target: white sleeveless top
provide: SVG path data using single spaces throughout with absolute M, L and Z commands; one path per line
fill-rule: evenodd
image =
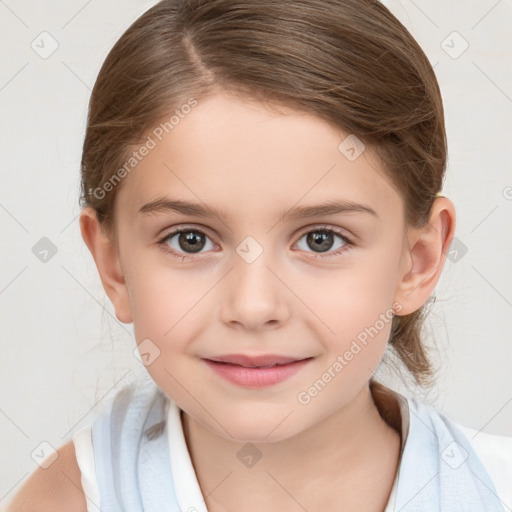
M 177 498 L 180 509 L 184 511 L 192 509 L 198 512 L 208 512 L 201 491 L 189 454 L 184 435 L 180 408 L 173 402 L 169 400 L 168 417 L 168 430 L 169 450 L 172 454 L 171 461 L 172 474 Z M 488 434 L 456 424 L 464 434 L 477 454 L 492 480 L 499 498 L 506 510 L 512 510 L 512 437 Z M 88 425 L 75 433 L 72 438 L 75 446 L 77 462 L 81 471 L 81 480 L 87 503 L 87 512 L 100 512 L 100 495 L 96 475 L 92 438 L 92 426 Z M 402 450 L 407 439 L 409 420 L 409 414 L 407 402 L 399 393 L 393 392 L 399 401 L 401 417 Z M 394 512 L 398 479 L 398 471 L 385 511 Z

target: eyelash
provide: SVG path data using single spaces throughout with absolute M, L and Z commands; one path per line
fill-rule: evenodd
M 299 240 L 305 235 L 314 232 L 332 233 L 341 238 L 345 245 L 333 252 L 329 252 L 327 256 L 322 256 L 321 253 L 311 253 L 314 260 L 315 259 L 321 259 L 333 257 L 343 254 L 349 250 L 355 245 L 352 240 L 338 230 L 321 225 L 313 227 L 301 232 L 299 236 Z M 183 233 L 195 232 L 200 234 L 205 237 L 210 238 L 207 233 L 201 229 L 194 227 L 182 227 L 168 233 L 162 238 L 157 241 L 157 245 L 161 247 L 163 251 L 175 257 L 183 259 L 181 260 L 192 259 L 196 256 L 192 254 L 180 254 L 169 247 L 166 243 L 169 239 L 178 234 Z M 197 253 L 199 257 L 203 253 Z

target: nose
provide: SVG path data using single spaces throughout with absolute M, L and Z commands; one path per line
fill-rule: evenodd
M 279 272 L 273 267 L 270 255 L 264 250 L 255 260 L 245 259 L 237 253 L 233 254 L 233 268 L 226 278 L 222 288 L 221 309 L 221 319 L 227 325 L 234 328 L 256 331 L 264 329 L 273 329 L 282 325 L 288 319 L 290 310 L 286 300 L 286 287 L 278 276 Z

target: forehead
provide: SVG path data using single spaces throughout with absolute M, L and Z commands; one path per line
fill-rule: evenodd
M 382 169 L 367 149 L 353 160 L 354 151 L 347 153 L 347 147 L 352 145 L 357 153 L 361 150 L 353 136 L 331 126 L 320 118 L 281 106 L 276 110 L 267 108 L 259 103 L 223 94 L 218 94 L 199 101 L 186 115 L 174 118 L 174 124 L 165 124 L 172 114 L 148 132 L 147 146 L 151 147 L 124 180 L 116 202 L 116 208 L 123 211 L 124 216 L 134 216 L 143 205 L 157 198 L 166 195 L 209 205 L 218 210 L 232 211 L 239 215 L 248 214 L 262 218 L 302 202 L 309 204 L 313 201 L 340 199 L 373 205 L 374 209 L 395 209 L 392 214 L 400 214 L 401 199 Z

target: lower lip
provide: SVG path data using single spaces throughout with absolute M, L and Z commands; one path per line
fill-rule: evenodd
M 257 388 L 274 385 L 283 381 L 295 374 L 309 362 L 311 358 L 306 359 L 282 365 L 277 365 L 270 368 L 249 368 L 233 364 L 222 363 L 204 359 L 203 360 L 214 372 L 235 384 L 248 387 Z

